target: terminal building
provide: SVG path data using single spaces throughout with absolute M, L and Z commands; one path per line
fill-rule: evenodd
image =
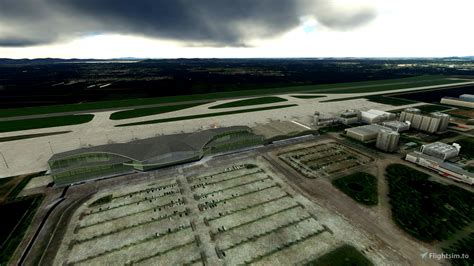
M 51 175 L 56 186 L 62 186 L 79 183 L 91 180 L 160 168 L 199 160 L 206 155 L 229 151 L 254 146 L 261 145 L 265 139 L 261 136 L 253 134 L 250 128 L 242 126 L 212 129 L 191 133 L 168 135 L 125 143 L 110 144 L 74 150 L 53 155 L 48 162 Z
M 361 121 L 365 123 L 370 124 L 380 123 L 386 121 L 392 120 L 396 118 L 395 114 L 383 111 L 370 109 L 372 110 L 370 110 L 361 112 Z
M 420 109 L 412 108 L 406 108 L 400 115 L 399 121 L 404 122 L 410 122 L 411 128 L 422 131 L 430 133 L 437 133 L 446 131 L 449 124 L 450 119 L 450 115 L 443 113 L 437 112 L 429 114 L 423 114 Z

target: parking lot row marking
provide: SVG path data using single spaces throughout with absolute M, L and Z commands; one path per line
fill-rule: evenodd
M 204 184 L 204 186 L 212 185 L 227 181 L 231 180 L 245 177 L 264 172 L 263 168 L 262 170 L 261 168 L 260 170 L 253 172 L 237 176 L 228 178 L 226 179 L 221 180 L 208 183 L 203 183 L 198 184 L 191 186 L 191 190 L 192 189 L 198 188 L 199 185 L 203 185 Z
M 256 193 L 262 192 L 269 189 L 277 187 L 281 187 L 277 184 L 274 184 L 274 185 L 266 187 L 262 189 L 259 189 L 246 192 L 237 196 L 225 198 L 212 202 L 202 204 L 204 203 L 201 203 L 200 206 L 200 210 L 203 211 L 202 208 L 212 206 L 210 205 L 215 205 L 231 200 L 243 197 Z
M 278 232 L 279 231 L 285 229 L 303 222 L 307 220 L 313 219 L 313 217 L 309 216 L 305 216 L 298 219 L 277 227 L 267 231 L 250 237 L 232 245 L 222 250 L 225 251 L 232 249 L 240 245 L 244 244 L 248 242 L 254 241 L 257 239 L 273 233 L 277 234 Z
M 242 208 L 237 209 L 228 211 L 223 215 L 208 218 L 205 219 L 210 222 L 211 221 L 215 220 L 234 214 L 245 210 L 249 210 L 253 208 L 257 208 L 258 207 L 274 201 L 277 201 L 284 198 L 289 197 L 289 195 L 287 194 L 285 195 L 279 196 L 279 197 L 267 200 L 264 201 L 256 204 L 247 206 Z
M 166 250 L 160 252 L 156 252 L 155 254 L 136 260 L 126 264 L 127 265 L 133 265 L 133 264 L 142 262 L 149 259 L 165 255 L 165 254 L 175 250 L 177 249 L 184 248 L 184 247 L 196 244 L 196 240 L 193 240 L 186 243 L 176 246 L 170 248 Z
M 116 217 L 105 220 L 103 220 L 93 224 L 86 225 L 79 227 L 80 229 L 108 222 L 124 218 L 125 217 L 136 215 L 144 212 L 148 212 L 154 210 L 154 209 L 165 208 L 169 208 L 174 206 L 178 203 L 182 203 L 182 201 L 178 201 L 176 202 L 172 202 L 174 203 L 169 202 L 165 204 L 161 205 L 157 205 L 153 206 L 152 207 L 137 211 L 131 213 Z M 177 200 L 181 200 L 183 199 L 179 199 Z
M 148 198 L 149 197 L 146 197 L 140 200 L 122 204 L 102 209 L 101 207 L 99 210 L 93 211 L 88 212 L 83 215 L 83 217 L 90 215 L 99 213 L 115 209 L 127 206 L 136 204 L 147 201 L 154 200 L 162 198 L 171 196 L 175 196 L 176 194 L 180 194 L 182 193 L 178 190 L 179 191 L 170 191 L 170 193 L 168 193 L 152 197 Z
M 245 264 L 251 264 L 260 261 L 265 258 L 273 255 L 281 251 L 290 247 L 298 244 L 317 236 L 326 231 L 326 229 L 323 229 L 316 231 L 305 236 L 293 242 L 287 243 L 285 243 L 283 249 L 282 247 L 278 247 L 266 253 L 254 258 L 250 261 L 246 261 Z
M 266 180 L 272 180 L 273 178 L 269 176 L 264 178 L 254 180 L 244 183 L 243 183 L 228 187 L 206 193 L 199 194 L 198 197 L 200 201 L 203 197 L 204 197 L 209 195 L 223 192 L 227 190 L 229 190 L 247 185 L 260 182 L 264 182 Z
M 143 239 L 137 241 L 117 247 L 89 257 L 72 262 L 73 264 L 78 263 L 84 262 L 113 253 L 119 251 L 124 248 L 127 248 L 141 244 L 167 236 L 174 234 L 183 230 L 189 229 L 192 227 L 189 225 L 187 226 L 174 228 L 171 232 L 162 234 L 158 236 L 155 235 L 157 234 L 153 234 Z
M 156 223 L 166 219 L 180 215 L 186 215 L 187 213 L 186 211 L 182 211 L 180 212 L 172 213 L 172 214 L 164 216 L 157 218 L 152 218 L 149 220 L 141 222 L 136 224 L 130 225 L 115 229 L 115 230 L 107 232 L 102 234 L 96 235 L 90 238 L 75 241 L 76 244 L 81 244 L 89 241 L 96 240 L 100 238 L 114 234 L 137 227 L 145 225 L 152 223 Z
M 247 225 L 263 220 L 284 212 L 297 208 L 303 208 L 301 207 L 303 206 L 298 203 L 294 205 L 274 212 L 266 215 L 264 215 L 254 220 L 249 221 L 227 229 L 224 231 L 220 231 L 213 233 L 216 235 L 223 233 L 226 233 L 234 230 Z
M 176 187 L 178 184 L 175 182 L 173 182 L 173 183 L 165 185 L 162 185 L 145 189 L 140 190 L 131 192 L 123 195 L 113 197 L 112 200 L 130 196 L 131 195 L 139 194 L 142 193 L 147 192 L 158 189 L 160 192 L 162 189 L 166 189 Z

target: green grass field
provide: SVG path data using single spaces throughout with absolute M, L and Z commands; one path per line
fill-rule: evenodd
M 392 217 L 398 226 L 411 235 L 422 241 L 428 242 L 437 241 L 442 241 L 448 239 L 474 221 L 474 205 L 471 204 L 474 200 L 474 194 L 457 186 L 451 185 L 444 185 L 440 183 L 429 180 L 429 175 L 407 166 L 398 164 L 393 164 L 387 167 L 386 174 L 389 186 L 389 196 L 392 209 Z
M 421 111 L 429 113 L 430 112 L 437 112 L 444 111 L 452 109 L 452 107 L 445 106 L 441 105 L 422 105 L 415 108 L 422 110 Z
M 0 137 L 0 142 L 6 142 L 20 140 L 34 138 L 42 137 L 46 136 L 50 136 L 64 134 L 72 132 L 70 131 L 61 131 L 59 132 L 46 133 L 34 134 L 20 135 L 16 136 L 6 137 Z
M 452 244 L 448 247 L 444 247 L 443 250 L 444 252 L 454 254 L 461 254 L 459 255 L 467 254 L 468 256 L 467 258 L 461 259 L 451 259 L 450 261 L 454 266 L 474 265 L 474 232 L 471 232 L 469 235 L 459 240 Z
M 377 178 L 372 175 L 365 173 L 360 172 L 336 179 L 332 181 L 333 185 L 352 198 L 356 201 L 365 205 L 371 206 L 378 204 Z
M 461 147 L 460 156 L 469 160 L 474 159 L 474 139 L 470 138 L 465 138 L 455 142 L 461 145 Z
M 0 265 L 7 265 L 11 257 L 22 240 L 34 216 L 44 197 L 43 195 L 33 195 L 15 201 L 0 205 L 0 213 L 9 215 L 2 215 L 2 218 L 0 222 Z
M 256 108 L 241 110 L 234 111 L 220 112 L 204 114 L 188 116 L 176 117 L 161 119 L 146 121 L 142 122 L 132 123 L 117 125 L 116 127 L 134 126 L 141 125 L 157 124 L 162 123 L 172 122 L 179 121 L 196 119 L 203 118 L 220 116 L 236 114 L 262 111 L 278 109 L 287 108 L 297 106 L 296 104 L 291 104 L 289 105 L 274 106 L 268 107 Z
M 146 108 L 139 108 L 135 109 L 116 112 L 111 114 L 110 119 L 113 120 L 120 120 L 148 116 L 160 114 L 182 110 L 190 108 L 209 103 L 208 101 L 204 103 L 200 103 L 182 104 L 165 106 Z
M 369 266 L 374 264 L 366 258 L 362 253 L 352 246 L 348 245 L 344 245 L 316 259 L 305 264 L 307 266 Z
M 88 115 L 72 115 L 52 117 L 41 118 L 29 119 L 25 119 L 9 121 L 0 121 L 0 133 L 4 132 L 8 132 L 25 130 L 45 128 L 73 125 L 83 124 L 90 122 L 94 117 L 94 115 L 86 114 Z
M 213 100 L 276 94 L 304 92 L 313 93 L 342 93 L 383 91 L 420 86 L 450 84 L 464 82 L 461 80 L 448 80 L 443 76 L 419 76 L 417 77 L 361 82 L 298 86 L 263 89 L 237 91 L 190 95 L 140 99 L 135 99 L 112 101 L 95 102 L 75 104 L 46 106 L 22 108 L 4 109 L 0 110 L 0 117 L 10 117 L 69 112 L 74 112 L 98 110 L 111 109 L 116 109 L 157 104 L 167 104 L 175 102 L 199 102 L 203 103 L 207 101 Z
M 213 106 L 208 109 L 221 109 L 239 107 L 252 106 L 266 104 L 284 102 L 288 101 L 288 100 L 278 97 L 261 97 L 259 98 L 255 98 L 236 101 L 231 102 L 214 106 Z
M 328 96 L 318 95 L 291 95 L 291 97 L 299 99 L 310 99 L 323 98 Z

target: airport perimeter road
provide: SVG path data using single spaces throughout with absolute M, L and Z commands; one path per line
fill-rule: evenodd
M 292 169 L 278 162 L 276 158 L 271 155 L 264 155 L 264 157 L 269 164 L 285 176 L 288 184 L 314 202 L 336 212 L 344 217 L 348 222 L 366 232 L 367 236 L 378 239 L 383 243 L 380 244 L 390 246 L 393 250 L 407 260 L 407 264 L 416 265 L 433 265 L 433 261 L 422 260 L 420 254 L 429 251 L 430 247 L 424 243 L 412 238 L 403 231 L 395 226 L 390 217 L 383 217 L 368 208 L 362 207 L 350 198 L 332 186 L 328 179 L 309 179 L 304 177 L 297 173 Z

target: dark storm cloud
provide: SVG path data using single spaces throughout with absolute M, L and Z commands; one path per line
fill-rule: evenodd
M 328 3 L 332 0 L 143 0 L 139 1 L 121 0 L 0 0 L 0 46 L 21 46 L 45 43 L 96 33 L 115 33 L 128 34 L 212 45 L 244 45 L 247 40 L 255 38 L 260 39 L 284 33 L 298 26 L 302 16 L 312 16 L 325 26 L 336 29 L 352 28 L 371 20 L 375 17 L 374 11 L 369 8 L 351 11 L 338 12 L 337 8 Z

